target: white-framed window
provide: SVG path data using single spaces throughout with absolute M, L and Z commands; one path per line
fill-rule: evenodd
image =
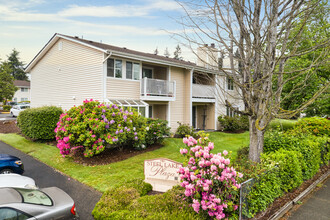
M 122 60 L 117 60 L 116 58 L 115 63 L 115 69 L 114 67 L 115 71 L 115 78 L 122 78 Z
M 141 100 L 128 100 L 130 99 L 122 100 L 116 100 L 112 99 L 107 101 L 112 104 L 116 104 L 117 106 L 122 108 L 125 109 L 136 109 L 142 116 L 147 117 L 146 113 L 146 109 L 148 106 L 148 104 Z
M 136 80 L 140 80 L 140 63 L 136 63 L 136 62 L 117 59 L 108 58 L 107 61 L 107 77 L 119 78 L 121 79 Z
M 234 90 L 234 83 L 232 79 L 228 78 L 227 79 L 227 89 L 230 90 Z
M 226 111 L 226 115 L 232 117 L 236 116 L 237 115 L 239 114 L 233 109 L 240 110 L 239 109 L 238 107 L 232 107 L 235 109 L 229 108 L 231 107 L 227 106 Z
M 28 88 L 21 88 L 21 92 L 28 92 Z
M 134 63 L 130 61 L 126 61 L 126 79 L 130 79 L 139 80 L 140 78 L 140 64 L 138 63 Z
M 21 98 L 21 101 L 28 101 L 28 98 Z

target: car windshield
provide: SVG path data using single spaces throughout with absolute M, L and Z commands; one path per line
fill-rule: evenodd
M 25 109 L 30 108 L 30 106 L 20 106 L 21 109 Z
M 52 200 L 44 193 L 38 190 L 32 189 L 20 189 L 16 188 L 16 191 L 18 191 L 22 197 L 23 199 L 23 203 L 28 203 L 40 205 L 51 206 L 52 204 Z

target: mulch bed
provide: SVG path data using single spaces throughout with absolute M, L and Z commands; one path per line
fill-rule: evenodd
M 0 121 L 0 133 L 20 133 L 20 129 L 16 126 L 16 121 Z

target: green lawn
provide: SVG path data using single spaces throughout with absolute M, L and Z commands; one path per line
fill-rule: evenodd
M 85 166 L 74 163 L 72 159 L 68 158 L 63 158 L 56 147 L 41 143 L 32 142 L 16 134 L 0 134 L 0 140 L 22 151 L 67 175 L 102 192 L 116 184 L 120 183 L 128 179 L 139 177 L 140 178 L 144 178 L 143 168 L 144 160 L 162 157 L 182 162 L 184 158 L 180 155 L 179 150 L 183 145 L 182 139 L 169 138 L 164 141 L 165 146 L 157 150 L 138 155 L 123 161 L 107 165 L 93 166 Z M 210 134 L 210 140 L 215 142 L 215 146 L 214 153 L 220 152 L 224 150 L 233 151 L 234 155 L 239 147 L 248 145 L 249 137 L 247 132 L 240 134 L 230 134 L 215 132 Z

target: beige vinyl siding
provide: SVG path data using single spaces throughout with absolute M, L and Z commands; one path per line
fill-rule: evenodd
M 83 100 L 88 99 L 103 100 L 103 83 L 102 85 L 103 77 L 103 53 L 94 49 L 62 39 L 59 39 L 53 46 L 31 71 L 31 107 L 37 107 L 47 105 L 51 105 L 60 106 L 64 109 L 68 109 L 74 105 L 78 105 L 82 104 Z M 62 46 L 61 50 L 59 50 L 59 42 L 61 42 Z
M 140 81 L 129 80 L 121 79 L 109 78 L 108 76 L 106 85 L 107 91 L 107 98 L 110 99 L 140 99 Z
M 167 118 L 167 105 L 155 105 L 157 104 L 153 105 L 153 118 L 157 118 L 159 119 L 166 120 Z
M 21 86 L 23 87 L 18 87 L 18 90 L 16 91 L 12 100 L 15 100 L 15 98 L 17 102 L 21 102 L 22 97 L 23 98 L 27 98 L 28 101 L 30 101 L 30 91 L 31 91 L 29 87 L 27 87 Z M 21 88 L 26 88 L 29 90 L 26 92 L 21 92 Z
M 186 70 L 181 68 L 171 67 L 171 81 L 176 81 L 176 100 L 171 102 L 170 103 L 170 117 L 171 121 L 170 122 L 170 126 L 172 131 L 176 131 L 176 130 L 178 126 L 177 121 L 188 124 L 190 123 L 190 116 L 191 112 L 190 105 L 190 92 L 190 86 L 185 84 L 190 84 L 190 80 L 187 80 L 189 74 Z

